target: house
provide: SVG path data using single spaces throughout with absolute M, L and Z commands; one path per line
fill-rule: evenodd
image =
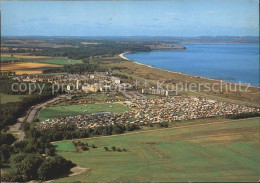
M 116 77 L 112 76 L 114 77 L 111 77 L 111 81 L 115 84 L 120 84 L 120 79 Z
M 96 83 L 94 84 L 85 84 L 82 86 L 82 90 L 85 92 L 95 92 L 100 91 L 100 86 Z

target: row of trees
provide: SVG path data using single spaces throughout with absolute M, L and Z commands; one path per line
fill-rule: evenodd
M 93 129 L 92 128 L 84 129 L 79 129 L 73 124 L 56 124 L 52 127 L 53 128 L 40 130 L 34 127 L 30 127 L 30 129 L 26 131 L 26 137 L 29 138 L 43 138 L 47 140 L 49 142 L 62 140 L 66 139 L 81 138 L 87 138 L 91 136 L 104 135 L 120 134 L 125 132 L 126 131 L 132 131 L 138 129 L 139 129 L 139 127 L 135 125 L 121 125 L 119 124 L 104 126 L 97 127 Z
M 12 102 L 4 104 L 1 104 L 0 117 L 0 122 L 1 120 L 0 127 L 1 130 L 5 128 L 6 126 L 11 125 L 16 123 L 18 118 L 24 114 L 31 106 L 45 101 L 54 97 L 55 96 L 50 93 L 44 93 L 40 95 L 36 94 L 37 95 L 31 95 L 25 98 L 20 102 Z
M 73 65 L 64 65 L 64 72 L 66 72 L 70 74 L 84 74 L 86 72 L 96 72 L 94 71 L 101 72 L 109 71 L 106 69 L 101 67 L 97 64 L 75 64 Z
M 102 44 L 94 45 L 84 45 L 80 44 L 76 45 L 79 47 L 67 47 L 53 48 L 49 47 L 43 48 L 37 52 L 34 52 L 33 55 L 45 56 L 60 57 L 67 57 L 71 59 L 80 59 L 97 56 L 111 56 L 122 53 L 123 52 L 129 51 L 134 52 L 140 52 L 151 51 L 151 48 L 148 47 L 140 44 L 124 43 L 119 43 L 115 41 L 111 41 L 107 42 L 103 42 Z
M 17 119 L 23 115 L 30 107 L 36 104 L 43 102 L 52 98 L 56 96 L 52 94 L 52 90 L 51 85 L 46 83 L 40 96 L 39 92 L 40 94 L 40 89 L 37 87 L 34 92 L 33 91 L 31 95 L 28 95 L 26 94 L 28 94 L 28 91 L 23 91 L 17 90 L 19 91 L 13 91 L 11 86 L 15 81 L 12 80 L 5 77 L 0 78 L 0 93 L 2 93 L 14 95 L 26 95 L 27 96 L 18 102 L 11 102 L 3 104 L 1 104 L 0 115 L 0 119 L 1 123 L 0 124 L 0 128 L 1 130 L 5 128 L 6 126 L 11 125 L 17 122 Z M 23 82 L 25 83 L 27 88 L 29 88 L 29 83 L 27 82 Z M 61 89 L 60 91 L 57 93 L 61 93 Z M 17 84 L 20 85 L 19 81 Z
M 233 119 L 239 119 L 246 118 L 259 117 L 260 116 L 260 112 L 252 112 L 250 113 L 246 113 L 236 114 L 226 115 L 226 118 Z

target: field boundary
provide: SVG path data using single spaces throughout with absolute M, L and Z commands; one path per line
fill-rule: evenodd
M 131 135 L 142 133 L 147 133 L 155 131 L 169 130 L 174 129 L 187 128 L 191 127 L 204 126 L 218 124 L 229 123 L 239 121 L 243 121 L 251 119 L 259 119 L 259 127 L 260 125 L 260 118 L 258 117 L 253 117 L 253 118 L 235 119 L 223 121 L 212 122 L 200 124 L 195 124 L 173 127 L 158 129 L 149 130 L 139 131 L 128 133 L 118 134 L 106 136 L 102 136 L 86 138 L 82 138 L 72 139 L 74 140 L 78 140 L 76 139 L 83 140 L 88 140 L 92 139 L 105 138 L 118 136 Z M 71 141 L 69 140 L 59 140 L 62 141 Z M 52 143 L 56 142 L 60 142 L 58 141 L 53 141 Z

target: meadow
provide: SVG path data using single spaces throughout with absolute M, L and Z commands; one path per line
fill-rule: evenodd
M 52 143 L 52 145 L 57 146 L 56 149 L 56 150 L 61 151 L 76 151 L 76 147 L 70 142 L 66 142 L 66 141 L 62 143 Z
M 255 182 L 259 180 L 259 166 L 260 162 L 259 153 L 259 118 L 247 119 L 223 121 L 210 123 L 205 122 L 201 123 L 197 120 L 188 125 L 169 128 L 158 129 L 147 131 L 138 131 L 120 135 L 97 137 L 86 139 L 81 139 L 82 143 L 95 144 L 98 148 L 80 152 L 73 151 L 69 145 L 68 149 L 60 148 L 71 141 L 60 141 L 55 143 L 58 147 L 58 153 L 67 159 L 71 160 L 86 171 L 78 175 L 63 178 L 55 180 L 54 182 L 69 182 L 78 181 L 85 182 L 130 181 L 182 181 L 186 182 L 190 181 L 221 182 L 225 182 L 230 181 L 234 182 L 239 181 Z M 116 152 L 111 150 L 111 146 L 127 149 L 127 152 Z M 103 150 L 106 145 L 110 151 Z
M 11 55 L 1 55 L 1 61 L 7 61 L 11 60 L 14 61 L 19 60 L 19 59 L 15 57 L 11 57 Z
M 120 113 L 131 110 L 129 108 L 119 103 L 99 103 L 97 104 L 92 104 L 82 105 L 84 104 L 75 105 L 61 106 L 47 107 L 41 110 L 39 114 L 39 120 L 41 121 L 52 118 L 58 117 L 73 116 L 87 114 L 99 112 L 113 112 Z
M 57 57 L 57 58 L 41 59 L 35 60 L 35 62 L 44 63 L 50 64 L 61 65 L 77 64 L 82 64 L 82 60 L 78 60 L 70 59 L 63 57 Z

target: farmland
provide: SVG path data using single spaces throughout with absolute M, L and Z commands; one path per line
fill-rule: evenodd
M 122 105 L 123 104 L 115 103 L 100 103 L 96 104 L 87 104 L 86 106 L 81 104 L 77 105 L 59 106 L 51 107 L 47 107 L 41 110 L 39 116 L 39 120 L 41 121 L 52 118 L 59 117 L 71 116 L 80 115 L 98 112 L 114 112 L 121 113 L 130 110 L 129 108 Z
M 50 64 L 62 65 L 77 64 L 81 64 L 82 62 L 83 61 L 79 60 L 70 59 L 62 57 L 59 57 L 57 58 L 41 59 L 37 59 L 35 62 Z
M 50 68 L 57 67 L 62 67 L 59 65 L 50 64 L 40 63 L 34 63 L 27 62 L 23 63 L 2 63 L 1 66 L 1 71 L 14 71 L 17 75 L 26 74 L 41 74 L 43 70 Z
M 47 56 L 41 56 L 27 55 L 23 54 L 25 55 L 19 54 L 13 54 L 13 58 L 22 59 L 42 59 L 51 58 Z M 11 58 L 11 54 L 4 54 L 2 55 L 1 56 L 1 60 L 2 58 L 2 57 L 8 59 L 6 58 Z
M 84 182 L 101 181 L 199 181 L 213 182 L 230 181 L 234 182 L 239 181 L 258 181 L 259 177 L 259 166 L 260 162 L 259 153 L 259 142 L 258 132 L 259 124 L 259 118 L 248 119 L 223 121 L 212 120 L 208 119 L 211 123 L 197 121 L 181 123 L 178 127 L 158 129 L 147 131 L 142 131 L 132 132 L 128 134 L 81 139 L 82 143 L 95 144 L 98 148 L 78 153 L 73 151 L 68 152 L 71 148 L 65 149 L 58 151 L 60 155 L 72 161 L 81 167 L 86 168 L 85 172 L 78 175 L 59 179 L 55 182 L 67 182 L 80 181 Z M 126 148 L 128 152 L 115 152 L 111 150 L 112 145 L 121 148 Z M 63 147 L 65 142 L 72 142 L 70 141 L 61 141 L 55 143 L 60 149 L 59 142 Z M 111 151 L 106 151 L 103 149 L 106 145 Z

